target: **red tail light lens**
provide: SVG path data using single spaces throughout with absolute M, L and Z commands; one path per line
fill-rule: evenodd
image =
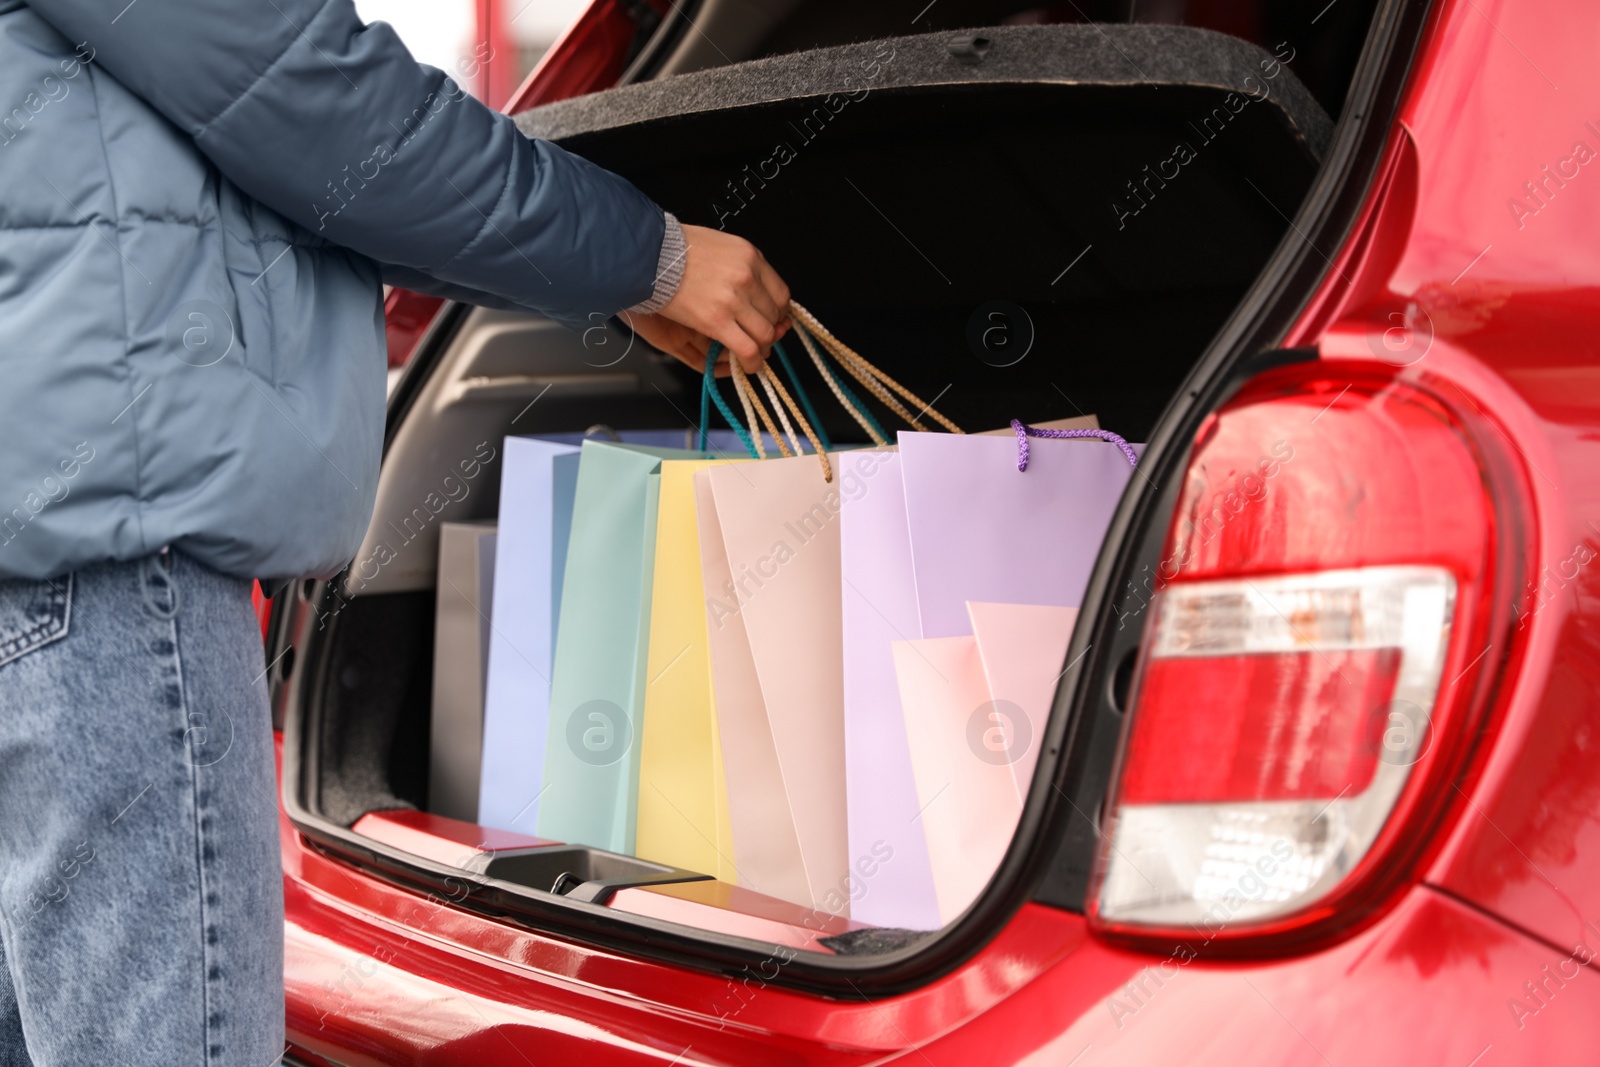
M 1330 923 L 1365 916 L 1425 847 L 1446 789 L 1476 737 L 1472 681 L 1491 621 L 1495 554 L 1501 542 L 1490 470 L 1477 435 L 1433 394 L 1380 377 L 1334 379 L 1298 368 L 1260 379 L 1202 427 L 1178 506 L 1134 684 L 1090 913 L 1101 932 L 1266 942 L 1271 935 L 1309 936 Z

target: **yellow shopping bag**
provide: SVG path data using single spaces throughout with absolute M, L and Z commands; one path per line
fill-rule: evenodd
M 636 853 L 641 858 L 708 874 L 730 883 L 737 881 L 725 779 L 712 680 L 694 487 L 695 472 L 736 460 L 670 460 L 662 461 L 640 757 Z

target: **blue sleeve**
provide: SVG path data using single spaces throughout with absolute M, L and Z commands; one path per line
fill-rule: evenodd
M 88 42 L 97 64 L 188 134 L 222 174 L 251 196 L 314 233 L 378 261 L 437 280 L 444 291 L 481 294 L 480 302 L 536 309 L 566 321 L 584 321 L 592 311 L 608 315 L 651 297 L 665 225 L 662 210 L 627 181 L 549 143 L 523 137 L 510 118 L 483 106 L 440 70 L 417 63 L 387 23 L 363 24 L 348 0 L 122 0 L 29 0 L 30 7 L 75 43 Z

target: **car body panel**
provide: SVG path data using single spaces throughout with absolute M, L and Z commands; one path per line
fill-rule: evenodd
M 1185 962 L 1198 945 L 1178 946 L 1166 958 L 1126 952 L 1091 939 L 1083 948 L 973 1025 L 919 1050 L 933 1064 L 1091 1065 L 1112 1063 L 1211 1065 L 1226 1067 L 1384 1063 L 1476 1064 L 1509 1063 L 1573 1064 L 1593 1062 L 1588 1042 L 1573 1041 L 1600 1005 L 1600 975 L 1574 961 L 1549 981 L 1566 956 L 1515 932 L 1482 913 L 1437 893 L 1419 887 L 1374 926 L 1329 950 L 1294 959 L 1227 963 Z M 1506 1002 L 1519 998 L 1535 1006 L 1521 987 L 1523 982 L 1548 982 L 1543 1009 L 1513 1013 Z M 923 1062 L 909 1051 L 900 1062 Z
M 358 876 L 300 844 L 297 876 L 289 880 L 287 948 L 289 1035 L 295 1047 L 350 1065 L 385 1064 L 565 1062 L 570 1056 L 603 1063 L 846 1064 L 899 1061 L 934 1064 L 1148 1062 L 1251 1064 L 1410 1062 L 1424 1049 L 1430 1062 L 1467 1064 L 1493 1045 L 1511 1054 L 1497 1062 L 1589 1063 L 1588 1042 L 1575 1042 L 1600 1016 L 1600 977 L 1575 959 L 1437 891 L 1419 886 L 1374 925 L 1323 953 L 1277 960 L 1207 963 L 1201 944 L 1177 945 L 1166 958 L 1106 945 L 1089 936 L 1082 916 L 1030 904 L 967 966 L 913 993 L 874 1002 L 840 1003 L 768 986 L 623 958 L 450 907 L 448 902 Z
M 1085 944 L 1087 934 L 1080 917 L 1030 904 L 968 965 L 909 994 L 886 1001 L 836 1002 L 767 984 L 785 962 L 777 945 L 770 963 L 732 977 L 692 971 L 561 940 L 504 921 L 451 907 L 447 894 L 425 894 L 367 877 L 316 851 L 291 829 L 286 858 L 286 970 L 290 1039 L 297 1046 L 349 1064 L 350 1050 L 381 1047 L 379 1063 L 422 1063 L 424 1051 L 478 1029 L 506 1026 L 552 1036 L 555 1045 L 526 1044 L 526 1052 L 565 1047 L 560 1043 L 578 1032 L 612 1063 L 648 1048 L 672 1056 L 693 1044 L 697 1063 L 781 1062 L 783 1048 L 793 1051 L 792 1063 L 863 1062 L 935 1038 L 951 1027 L 976 1018 Z M 482 1018 L 457 1006 L 436 1010 L 425 1005 L 460 997 L 481 1008 Z
M 1441 4 L 1402 109 L 1388 191 L 1360 253 L 1340 259 L 1329 293 L 1343 302 L 1335 321 L 1316 341 L 1324 358 L 1370 360 L 1386 350 L 1403 371 L 1489 414 L 1524 465 L 1533 508 L 1521 517 L 1530 539 L 1521 612 L 1511 643 L 1484 651 L 1486 663 L 1510 656 L 1493 745 L 1473 785 L 1463 785 L 1457 821 L 1427 879 L 1558 946 L 1600 945 L 1593 923 L 1600 920 L 1600 726 L 1600 546 L 1600 353 L 1600 167 L 1600 108 L 1584 105 L 1600 97 L 1600 71 L 1592 61 L 1595 9 L 1556 3 Z M 1581 141 L 1590 149 L 1590 163 L 1577 164 L 1572 148 Z

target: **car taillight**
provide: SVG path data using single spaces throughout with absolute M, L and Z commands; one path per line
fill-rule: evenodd
M 1436 395 L 1382 376 L 1337 376 L 1315 366 L 1281 370 L 1256 381 L 1201 428 L 1176 511 L 1135 677 L 1089 912 L 1098 930 L 1116 937 L 1175 936 L 1253 945 L 1304 939 L 1341 921 L 1357 921 L 1408 876 L 1480 729 L 1476 678 L 1495 618 L 1495 561 L 1507 535 L 1497 518 L 1497 450 L 1486 456 L 1482 422 L 1469 426 Z

